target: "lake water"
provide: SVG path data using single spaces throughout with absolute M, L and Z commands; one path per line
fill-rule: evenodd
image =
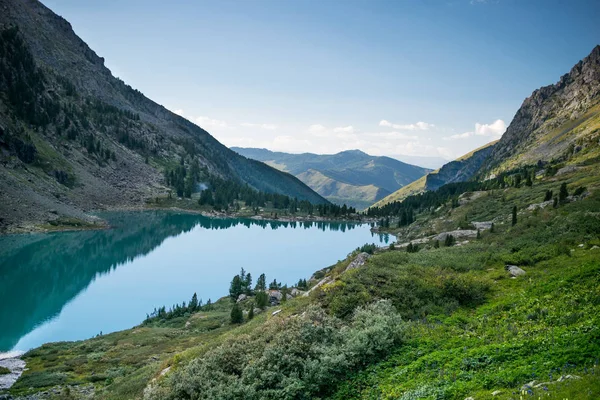
M 189 301 L 195 291 L 204 302 L 227 295 L 231 279 L 242 267 L 253 276 L 253 284 L 261 273 L 266 273 L 267 282 L 274 280 L 292 285 L 302 278 L 308 279 L 313 272 L 333 264 L 361 245 L 367 243 L 387 244 L 391 238 L 371 233 L 368 225 L 317 222 L 297 223 L 254 221 L 250 219 L 215 219 L 191 214 L 151 211 L 101 214 L 114 226 L 110 230 L 42 234 L 0 236 L 0 351 L 27 350 L 47 342 L 86 339 L 101 332 L 107 333 L 132 327 L 140 323 L 156 307 Z

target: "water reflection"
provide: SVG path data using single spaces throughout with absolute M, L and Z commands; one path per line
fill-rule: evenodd
M 21 338 L 45 322 L 60 314 L 64 306 L 100 277 L 149 254 L 168 238 L 184 234 L 198 227 L 211 230 L 223 230 L 242 225 L 251 229 L 278 230 L 288 228 L 337 232 L 346 232 L 367 227 L 348 223 L 267 221 L 247 219 L 219 219 L 190 214 L 152 211 L 151 212 L 107 213 L 102 216 L 111 222 L 112 229 L 99 231 L 70 232 L 46 234 L 16 235 L 0 237 L 0 352 L 12 349 Z M 205 234 L 194 246 L 218 247 L 227 241 L 223 238 L 217 239 L 217 235 Z M 173 261 L 173 273 L 177 273 L 177 265 L 182 264 L 183 256 L 170 256 Z M 207 265 L 219 261 L 216 254 L 213 259 L 206 260 Z M 387 243 L 387 237 L 376 236 L 377 241 Z M 185 300 L 190 293 L 183 293 L 176 301 Z M 144 305 L 148 311 L 157 303 Z M 366 231 L 360 235 L 364 244 Z M 242 240 L 253 240 L 246 234 Z M 219 291 L 224 295 L 227 289 L 223 287 Z M 311 267 L 311 272 L 319 268 Z M 139 313 L 141 319 L 145 314 Z

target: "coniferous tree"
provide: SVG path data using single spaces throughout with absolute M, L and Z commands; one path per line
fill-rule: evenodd
M 284 285 L 281 290 L 282 296 L 282 302 L 286 302 L 287 300 L 287 294 L 288 290 L 287 285 Z
M 445 243 L 444 243 L 446 247 L 449 247 L 454 245 L 456 241 L 456 240 L 453 235 L 451 235 L 447 234 L 445 239 Z
M 477 237 L 476 237 L 477 239 L 481 239 L 481 233 L 479 229 L 477 229 Z
M 241 309 L 237 303 L 234 303 L 230 315 L 232 325 L 233 324 L 238 324 L 243 322 L 243 313 Z
M 229 294 L 230 292 L 230 297 L 235 301 L 236 301 L 240 294 L 244 292 L 242 284 L 242 280 L 241 280 L 239 275 L 235 275 L 232 280 L 230 285 Z
M 198 308 L 199 305 L 197 295 L 198 294 L 194 293 L 191 300 L 190 301 L 188 308 L 190 312 L 195 312 Z
M 552 190 L 547 190 L 545 194 L 544 201 L 548 201 L 552 200 L 553 194 Z
M 263 291 L 258 291 L 260 292 L 257 292 L 255 297 L 256 305 L 258 308 L 263 309 L 266 307 L 268 302 L 268 298 L 267 293 Z
M 248 320 L 252 320 L 254 316 L 254 307 L 255 307 L 253 302 L 251 302 L 249 307 L 248 314 Z
M 244 283 L 245 291 L 247 295 L 250 295 L 252 291 L 252 278 L 250 273 L 247 273 L 245 277 Z
M 515 206 L 513 206 L 512 213 L 512 224 L 513 226 L 517 224 L 517 207 Z
M 436 240 L 434 243 L 434 248 L 436 248 L 436 249 L 440 247 L 439 240 Z
M 494 233 L 495 229 L 494 223 L 492 223 L 490 229 L 490 233 Z
M 560 187 L 559 194 L 559 202 L 560 204 L 564 204 L 565 203 L 568 196 L 568 192 L 566 183 L 563 182 Z
M 262 274 L 261 274 L 257 280 L 256 286 L 255 287 L 255 291 L 262 291 L 266 290 L 266 277 L 264 273 Z

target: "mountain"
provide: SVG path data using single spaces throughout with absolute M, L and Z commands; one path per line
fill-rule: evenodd
M 147 200 L 168 193 L 163 172 L 182 164 L 187 170 L 198 162 L 197 178 L 220 179 L 266 192 L 282 194 L 317 203 L 327 202 L 294 176 L 241 156 L 225 147 L 202 128 L 171 112 L 113 76 L 100 57 L 77 36 L 68 22 L 36 0 L 0 0 L 0 185 L 4 189 L 0 195 L 0 229 L 18 226 L 22 229 L 61 218 L 91 219 L 84 212 L 93 209 L 140 206 Z
M 426 174 L 428 169 L 412 165 L 387 157 L 371 156 L 359 150 L 351 150 L 329 155 L 321 155 L 309 153 L 297 154 L 270 151 L 266 149 L 232 147 L 231 149 L 242 155 L 265 163 L 286 172 L 293 174 L 321 195 L 335 203 L 345 203 L 359 208 L 365 208 L 382 198 Z
M 428 174 L 426 178 L 403 188 L 378 202 L 378 206 L 401 200 L 409 195 L 429 190 L 434 190 L 448 183 L 468 181 L 472 179 L 484 179 L 492 177 L 501 172 L 532 165 L 542 165 L 554 161 L 566 161 L 578 153 L 598 144 L 600 129 L 600 45 L 595 47 L 589 55 L 579 62 L 555 84 L 537 89 L 523 102 L 506 131 L 500 139 L 445 165 L 438 170 Z
M 409 196 L 418 194 L 430 190 L 435 190 L 444 185 L 449 183 L 458 182 L 470 179 L 473 174 L 479 170 L 493 149 L 497 141 L 494 141 L 468 153 L 453 161 L 447 163 L 440 168 L 405 186 L 376 203 L 373 205 L 379 207 L 394 201 L 401 201 Z

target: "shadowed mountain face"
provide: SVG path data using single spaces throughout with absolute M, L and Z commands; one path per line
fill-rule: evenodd
M 197 160 L 203 174 L 237 182 L 262 191 L 283 194 L 316 203 L 327 202 L 295 177 L 256 161 L 247 159 L 228 149 L 201 128 L 157 104 L 112 75 L 101 58 L 74 33 L 69 23 L 36 0 L 0 0 L 0 153 L 0 186 L 9 188 L 0 195 L 0 226 L 43 222 L 55 215 L 84 218 L 82 210 L 137 205 L 154 196 L 165 193 L 163 170 L 183 162 L 187 167 Z
M 58 315 L 65 305 L 86 289 L 95 279 L 137 258 L 149 254 L 167 239 L 189 231 L 198 226 L 207 229 L 227 229 L 238 225 L 255 226 L 272 229 L 294 227 L 302 228 L 316 227 L 323 231 L 345 231 L 353 228 L 353 224 L 317 222 L 281 222 L 246 219 L 213 219 L 194 214 L 161 212 L 108 213 L 101 215 L 111 223 L 113 229 L 96 231 L 68 232 L 49 234 L 12 235 L 0 237 L 0 302 L 4 305 L 0 309 L 0 324 L 2 331 L 0 338 L 0 352 L 12 349 L 21 337 L 30 332 L 36 327 Z
M 591 146 L 597 146 L 600 138 L 600 46 L 596 46 L 588 56 L 574 66 L 569 73 L 562 76 L 558 83 L 535 90 L 522 104 L 501 139 L 489 144 L 445 165 L 440 169 L 430 173 L 426 177 L 404 187 L 375 204 L 379 206 L 395 201 L 401 201 L 409 195 L 436 189 L 448 183 L 468 181 L 472 179 L 483 179 L 503 170 L 552 161 L 566 161 L 579 152 Z
M 234 147 L 233 150 L 247 157 L 261 161 L 281 170 L 293 174 L 321 195 L 333 202 L 344 203 L 360 208 L 364 208 L 409 183 L 421 177 L 430 170 L 412 165 L 387 157 L 381 157 L 371 156 L 359 150 L 346 151 L 331 155 L 319 155 L 310 153 L 298 154 L 292 154 L 280 152 L 274 152 L 264 149 Z

